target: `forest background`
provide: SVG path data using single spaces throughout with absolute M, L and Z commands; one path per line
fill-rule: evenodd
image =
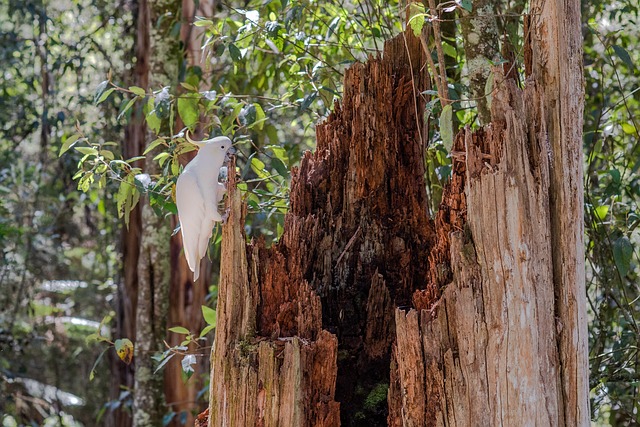
M 248 237 L 277 241 L 287 204 L 289 172 L 305 150 L 314 148 L 314 124 L 326 117 L 340 96 L 344 68 L 379 52 L 383 41 L 401 32 L 406 24 L 419 30 L 430 15 L 423 5 L 381 1 L 274 1 L 216 2 L 216 6 L 186 1 L 163 1 L 153 6 L 149 90 L 139 84 L 139 2 L 131 0 L 112 2 L 97 0 L 23 1 L 9 0 L 0 5 L 1 70 L 0 91 L 0 414 L 4 425 L 113 425 L 133 412 L 132 373 L 125 363 L 138 343 L 126 327 L 130 294 L 126 288 L 131 234 L 142 217 L 141 206 L 150 206 L 167 242 L 175 226 L 172 184 L 189 154 L 183 131 L 232 135 L 238 149 L 238 165 L 249 210 L 246 230 Z M 597 425 L 628 425 L 640 422 L 640 328 L 639 248 L 640 200 L 640 54 L 639 5 L 633 0 L 606 2 L 584 0 L 582 5 L 585 85 L 584 139 L 586 256 L 592 418 Z M 481 124 L 486 101 L 476 96 L 462 22 L 474 5 L 464 1 L 440 2 L 443 56 L 434 55 L 434 63 L 445 68 L 450 106 L 443 108 L 435 82 L 426 111 L 428 144 L 425 155 L 432 214 L 439 203 L 442 186 L 449 176 L 452 129 Z M 209 283 L 198 283 L 190 306 L 183 301 L 182 312 L 168 317 L 166 347 L 147 354 L 155 377 L 170 377 L 191 391 L 186 402 L 169 400 L 163 408 L 165 426 L 186 424 L 206 406 L 209 351 L 214 327 L 219 238 L 216 234 L 210 253 Z M 515 59 L 516 69 L 522 74 L 522 20 L 528 4 L 517 1 L 480 3 L 492 9 L 497 26 L 495 66 Z M 133 125 L 147 123 L 141 147 L 131 147 Z M 178 258 L 167 246 L 164 256 L 174 264 Z M 492 81 L 486 80 L 482 92 L 490 93 Z

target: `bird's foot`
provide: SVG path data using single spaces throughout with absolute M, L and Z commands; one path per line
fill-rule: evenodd
M 227 209 L 223 215 L 222 216 L 222 223 L 223 225 L 226 224 L 230 214 L 230 209 Z

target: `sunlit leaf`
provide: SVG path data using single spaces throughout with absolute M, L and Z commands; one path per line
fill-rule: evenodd
M 424 7 L 422 3 L 416 2 L 410 2 L 409 5 L 409 24 L 415 36 L 419 37 L 422 31 L 425 21 L 425 11 Z
M 129 89 L 132 92 L 136 95 L 142 97 L 146 96 L 146 92 L 143 88 L 135 86 L 130 86 Z
M 216 310 L 213 309 L 207 306 L 202 305 L 202 309 L 203 317 L 205 321 L 206 321 L 208 325 L 216 325 L 217 315 Z
M 124 339 L 119 339 L 115 341 L 114 345 L 115 345 L 116 352 L 119 358 L 126 364 L 130 364 L 133 358 L 134 352 L 134 346 L 132 342 L 126 338 L 122 338 Z
M 109 82 L 110 81 L 106 80 L 100 83 L 96 88 L 96 89 L 94 93 L 94 104 L 98 104 L 99 100 L 102 96 L 108 86 Z
M 198 107 L 199 99 L 199 94 L 184 94 L 178 98 L 177 105 L 178 109 L 178 113 L 186 127 L 190 127 L 197 123 L 199 118 L 199 111 Z
M 595 215 L 600 221 L 604 221 L 606 218 L 609 211 L 609 206 L 607 205 L 603 205 L 596 207 L 594 210 Z
M 59 152 L 59 156 L 60 156 L 70 149 L 75 142 L 79 139 L 81 135 L 79 134 L 74 134 L 66 139 L 63 143 L 61 147 Z
M 176 326 L 176 327 L 169 328 L 169 331 L 176 333 L 181 334 L 189 335 L 190 333 L 188 329 L 180 326 Z

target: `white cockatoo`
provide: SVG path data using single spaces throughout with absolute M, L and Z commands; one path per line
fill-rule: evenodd
M 224 220 L 217 207 L 227 188 L 218 181 L 218 176 L 227 156 L 227 152 L 231 148 L 232 144 L 229 138 L 222 136 L 202 141 L 193 141 L 187 136 L 187 141 L 199 147 L 199 151 L 192 161 L 187 164 L 182 173 L 178 178 L 176 186 L 176 199 L 185 256 L 190 268 L 194 274 L 194 282 L 198 280 L 201 260 L 205 256 L 212 233 L 214 222 L 220 222 Z

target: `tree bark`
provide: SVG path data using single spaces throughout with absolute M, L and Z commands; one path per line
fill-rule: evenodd
M 535 18 L 528 21 L 531 32 L 526 48 L 529 74 L 523 91 L 497 67 L 490 125 L 473 133 L 467 128 L 457 136 L 452 152 L 453 173 L 434 221 L 428 218 L 422 155 L 422 92 L 427 83 L 420 42 L 407 32 L 386 43 L 383 56 L 351 67 L 345 74 L 343 101 L 317 130 L 317 150 L 304 155 L 299 169 L 292 171 L 291 203 L 281 240 L 268 250 L 261 241 L 245 244 L 242 202 L 232 176 L 229 184 L 230 220 L 224 227 L 218 319 L 212 365 L 209 426 L 254 425 L 332 426 L 345 425 L 438 426 L 502 425 L 587 426 L 589 412 L 582 232 L 581 127 L 582 88 L 579 2 L 572 0 L 561 5 L 534 1 Z
M 496 16 L 496 0 L 474 0 L 471 13 L 460 8 L 460 20 L 466 59 L 466 66 L 470 81 L 470 91 L 478 112 L 478 121 L 482 126 L 491 121 L 490 102 L 491 92 L 487 93 L 487 81 L 491 73 L 492 63 L 498 62 L 500 52 L 498 27 Z
M 589 426 L 587 337 L 585 308 L 581 137 L 583 101 L 579 1 L 561 3 L 533 2 L 533 18 L 526 20 L 525 66 L 529 74 L 523 91 L 499 69 L 493 70 L 498 87 L 493 96 L 491 125 L 474 134 L 467 129 L 458 138 L 454 152 L 454 176 L 464 176 L 468 231 L 450 233 L 453 280 L 430 311 L 396 310 L 396 345 L 391 376 L 389 425 L 446 425 L 450 426 L 501 425 Z
M 141 206 L 141 229 L 140 248 L 137 263 L 137 296 L 135 324 L 135 350 L 134 354 L 135 370 L 132 417 L 134 427 L 149 427 L 161 425 L 165 409 L 165 402 L 162 376 L 154 374 L 155 362 L 151 357 L 155 352 L 163 351 L 163 342 L 166 336 L 166 322 L 168 310 L 169 266 L 168 258 L 170 229 L 166 220 L 156 215 L 143 196 Z M 158 35 L 153 33 L 151 24 L 160 13 L 145 0 L 141 0 L 138 5 L 138 27 L 140 44 L 138 53 L 141 57 L 142 66 L 147 73 L 143 80 L 145 90 L 149 85 L 149 73 L 152 69 L 156 71 L 161 61 L 151 56 L 149 52 L 154 52 L 152 40 Z M 150 175 L 160 172 L 157 164 L 153 159 L 155 152 L 146 154 L 145 169 Z
M 121 238 L 122 266 L 122 278 L 118 286 L 117 298 L 116 323 L 114 336 L 120 338 L 127 338 L 136 343 L 136 316 L 138 296 L 138 262 L 140 255 L 141 229 L 141 207 L 139 203 L 130 213 L 128 227 L 122 227 Z M 133 52 L 136 58 L 136 62 L 131 78 L 131 84 L 143 88 L 148 88 L 150 47 L 148 10 L 146 4 L 136 1 L 131 1 L 129 5 L 135 18 L 135 40 Z M 125 129 L 122 152 L 125 159 L 141 156 L 144 150 L 147 130 L 142 108 L 133 108 L 130 121 Z M 114 379 L 111 383 L 111 400 L 120 400 L 122 394 L 134 387 L 134 364 L 126 365 L 114 353 L 110 353 L 111 371 Z M 133 423 L 129 411 L 119 410 L 107 412 L 105 424 L 110 427 L 128 427 Z M 136 162 L 134 166 L 141 167 L 141 162 Z

